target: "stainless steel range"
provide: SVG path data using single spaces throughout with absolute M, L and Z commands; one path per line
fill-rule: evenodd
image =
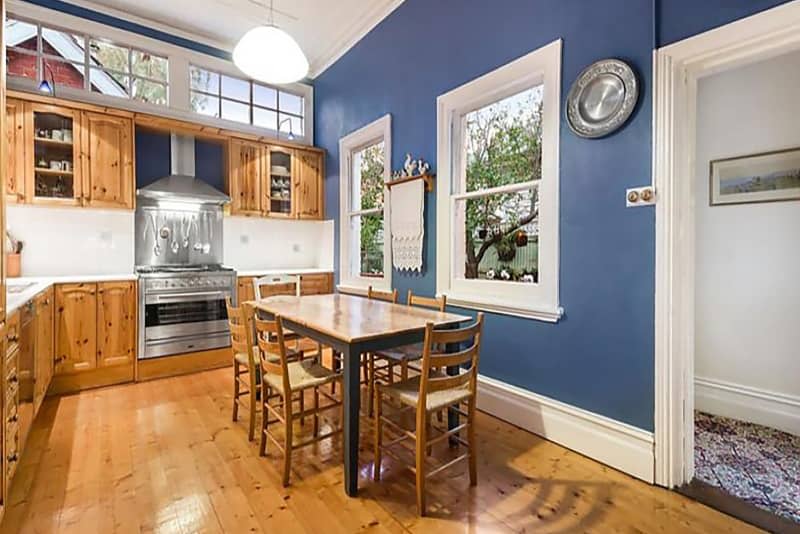
M 224 347 L 230 344 L 225 303 L 226 296 L 236 301 L 236 272 L 222 265 L 223 244 L 222 227 L 222 205 L 230 200 L 227 196 L 194 177 L 194 139 L 172 135 L 172 174 L 137 191 L 135 256 L 139 278 L 139 360 Z

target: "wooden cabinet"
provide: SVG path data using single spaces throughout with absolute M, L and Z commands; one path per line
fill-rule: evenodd
M 229 143 L 229 167 L 228 186 L 231 199 L 231 213 L 235 215 L 263 215 L 266 207 L 262 200 L 263 147 L 258 144 L 234 140 Z
M 8 318 L 5 339 L 3 340 L 5 347 L 4 355 L 3 406 L 4 421 L 3 428 L 3 445 L 4 451 L 3 458 L 5 481 L 5 490 L 7 495 L 8 486 L 19 462 L 20 450 L 19 395 L 19 380 L 18 365 L 20 348 L 19 341 L 19 328 L 20 322 L 19 313 L 15 312 Z
M 58 374 L 78 372 L 94 369 L 97 365 L 97 286 L 93 283 L 80 283 L 57 285 L 55 293 L 56 297 L 55 338 L 56 336 L 55 370 Z
M 333 273 L 315 273 L 311 274 L 300 274 L 300 287 L 301 295 L 328 294 L 333 292 Z M 243 302 L 255 299 L 253 280 L 259 277 L 246 276 L 238 278 L 238 287 L 237 296 L 239 304 Z
M 266 145 L 235 139 L 228 144 L 228 192 L 231 197 L 231 215 L 267 216 L 281 218 L 321 219 L 323 215 L 323 155 L 317 150 Z
M 7 201 L 51 205 L 133 209 L 135 194 L 133 114 L 117 110 L 99 111 L 79 110 L 80 104 L 73 107 L 36 101 L 28 101 L 22 96 L 6 101 L 5 125 L 7 154 L 4 166 Z
M 133 366 L 135 358 L 136 336 L 136 286 L 133 280 L 97 283 L 64 284 L 56 286 L 55 341 L 56 345 L 55 362 L 55 373 L 60 375 L 124 365 Z
M 136 331 L 136 294 L 134 282 L 107 282 L 98 284 L 97 315 L 97 362 L 99 367 L 105 367 L 124 364 L 133 364 L 135 357 Z
M 34 401 L 35 412 L 37 412 L 46 394 L 54 373 L 54 315 L 55 305 L 54 290 L 51 288 L 36 297 L 35 302 L 36 317 L 35 322 L 36 326 L 35 343 L 36 376 L 35 380 Z
M 323 172 L 322 155 L 316 152 L 306 151 L 295 151 L 293 176 L 295 187 L 295 200 L 296 204 L 295 211 L 298 218 L 303 219 L 322 219 L 323 193 Z
M 16 99 L 7 99 L 6 104 L 6 157 L 5 176 L 6 198 L 8 202 L 25 202 L 25 178 L 26 146 L 24 132 L 24 102 Z
M 70 205 L 82 205 L 84 193 L 83 189 L 81 155 L 80 151 L 81 111 L 61 106 L 34 102 L 25 102 L 24 145 L 26 192 L 26 202 L 41 204 Z
M 81 138 L 81 152 L 83 183 L 83 202 L 90 207 L 115 207 L 132 209 L 134 204 L 133 129 L 132 119 L 93 112 L 84 112 L 82 116 Z

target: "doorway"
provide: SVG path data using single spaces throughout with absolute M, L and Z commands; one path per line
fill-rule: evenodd
M 709 200 L 698 191 L 698 168 L 704 167 L 703 173 L 708 179 L 710 158 L 698 151 L 699 92 L 705 80 L 800 50 L 800 2 L 793 2 L 658 50 L 656 56 L 654 163 L 654 182 L 658 199 L 656 210 L 656 405 L 655 423 L 656 483 L 672 488 L 686 487 L 697 475 L 695 440 L 696 390 L 708 385 L 696 381 L 698 331 L 696 301 L 699 278 L 697 271 L 698 225 L 701 221 L 695 207 Z

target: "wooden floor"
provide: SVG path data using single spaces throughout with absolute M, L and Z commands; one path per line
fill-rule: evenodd
M 281 533 L 298 532 L 345 533 L 365 530 L 372 532 L 525 532 L 560 533 L 585 532 L 751 532 L 747 525 L 672 492 L 652 487 L 482 413 L 478 415 L 479 487 L 469 488 L 464 464 L 434 480 L 429 492 L 430 518 L 416 517 L 413 478 L 388 460 L 384 465 L 384 482 L 371 483 L 371 444 L 369 425 L 362 424 L 361 497 L 349 500 L 342 490 L 341 448 L 337 442 L 300 452 L 294 461 L 292 487 L 282 488 L 278 455 L 260 459 L 256 445 L 247 441 L 245 420 L 230 422 L 231 370 L 225 369 L 187 376 L 89 391 L 77 395 L 47 400 L 37 421 L 15 479 L 1 532 L 69 532 L 92 533 L 133 532 L 262 532 Z M 454 454 L 445 447 L 433 455 Z

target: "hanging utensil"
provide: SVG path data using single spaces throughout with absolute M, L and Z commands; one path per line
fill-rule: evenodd
M 189 237 L 191 222 L 190 216 L 184 216 L 181 221 L 181 225 L 182 243 L 183 248 L 188 248 L 189 244 Z
M 153 252 L 156 257 L 160 256 L 161 251 L 161 247 L 159 241 L 158 233 L 157 222 L 155 214 L 150 213 L 150 218 L 151 224 L 153 231 L 153 235 L 154 247 Z

